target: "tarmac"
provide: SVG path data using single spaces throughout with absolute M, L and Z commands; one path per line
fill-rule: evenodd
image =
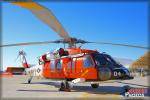
M 99 87 L 95 89 L 91 87 L 89 82 L 83 83 L 75 84 L 72 89 L 71 92 L 66 92 L 58 91 L 59 87 L 60 81 L 53 81 L 49 79 L 39 79 L 35 78 L 33 79 L 31 84 L 27 84 L 27 76 L 23 75 L 15 75 L 11 77 L 1 77 L 1 87 L 2 85 L 1 92 L 1 99 L 37 99 L 49 99 L 47 100 L 62 99 L 81 100 L 106 99 L 125 99 L 125 97 L 121 94 L 125 91 L 124 90 L 123 86 L 128 85 L 132 87 L 143 88 L 150 89 L 149 87 L 150 87 L 148 80 L 149 77 L 136 77 L 132 80 L 117 81 L 101 82 Z M 143 99 L 149 99 L 150 95 L 150 93 L 144 97 L 141 98 Z

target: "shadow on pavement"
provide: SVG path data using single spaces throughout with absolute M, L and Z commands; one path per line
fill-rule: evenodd
M 115 86 L 100 86 L 97 88 L 93 88 L 90 86 L 75 86 L 74 85 L 73 90 L 82 92 L 86 92 L 94 94 L 121 94 L 123 91 L 124 93 L 124 91 L 123 87 Z
M 72 92 L 86 92 L 94 94 L 118 94 L 118 95 L 122 93 L 123 91 L 124 93 L 124 91 L 123 87 L 119 86 L 100 86 L 97 88 L 93 88 L 90 86 L 81 86 L 75 85 L 74 87 L 73 85 Z M 60 83 L 56 82 L 33 82 L 27 85 L 34 84 L 39 84 L 50 85 L 54 86 L 59 89 L 60 85 Z M 50 89 L 48 90 L 16 90 L 18 91 L 22 91 L 37 92 L 58 92 L 58 90 L 54 91 L 51 91 Z M 28 84 L 26 83 L 21 83 L 24 84 Z
M 142 85 L 130 83 L 124 82 L 119 82 L 121 81 L 117 82 L 120 83 L 128 85 L 132 85 L 144 87 L 150 87 L 148 86 Z
M 56 90 L 34 90 L 24 89 L 20 89 L 16 91 L 21 91 L 34 92 L 59 92 Z

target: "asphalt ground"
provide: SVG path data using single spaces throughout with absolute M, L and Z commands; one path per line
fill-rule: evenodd
M 128 85 L 132 87 L 143 88 L 149 89 L 150 86 L 149 85 L 148 78 L 150 77 L 136 77 L 132 80 L 117 81 L 101 82 L 99 88 L 93 89 L 87 81 L 87 83 L 83 83 L 75 84 L 72 89 L 71 92 L 63 92 L 58 91 L 60 81 L 55 81 L 47 79 L 39 79 L 35 78 L 33 79 L 31 84 L 27 84 L 27 76 L 23 75 L 15 75 L 12 77 L 2 77 L 1 80 L 1 99 L 37 99 L 49 99 L 47 100 L 53 99 L 51 100 L 58 99 L 64 99 L 81 100 L 106 99 L 127 99 L 121 94 L 124 93 L 124 89 L 123 86 Z M 140 97 L 143 99 L 149 99 L 150 93 L 149 93 L 144 97 Z M 139 99 L 139 97 L 133 98 L 135 99 Z

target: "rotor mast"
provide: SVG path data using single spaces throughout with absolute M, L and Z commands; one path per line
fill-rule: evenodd
M 75 38 L 70 38 L 68 42 L 68 46 L 69 48 L 73 48 L 76 47 L 76 43 L 77 39 Z

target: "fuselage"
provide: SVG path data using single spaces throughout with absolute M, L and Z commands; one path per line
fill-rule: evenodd
M 70 80 L 78 78 L 83 78 L 87 80 L 99 81 L 99 80 L 103 81 L 112 79 L 116 79 L 123 78 L 123 79 L 127 78 L 127 79 L 131 78 L 129 72 L 126 68 L 119 64 L 114 61 L 109 55 L 101 53 L 95 50 L 89 50 L 77 48 L 70 48 L 64 51 L 68 53 L 64 55 L 60 55 L 60 57 L 56 57 L 55 59 L 46 59 L 45 55 L 41 58 L 44 58 L 42 63 L 43 69 L 42 76 L 46 78 L 57 79 L 66 79 Z

